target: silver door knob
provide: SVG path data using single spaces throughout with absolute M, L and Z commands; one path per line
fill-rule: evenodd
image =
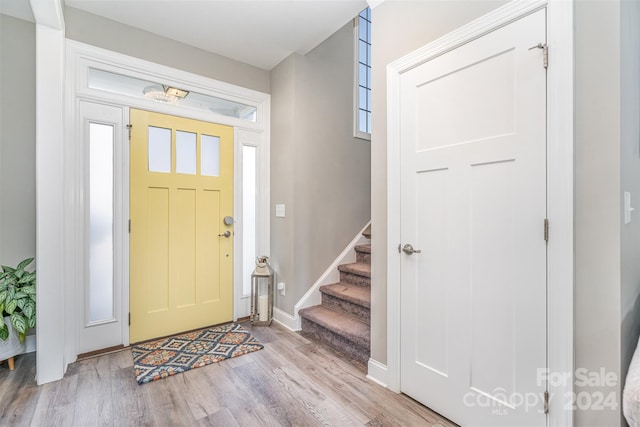
M 402 248 L 403 252 L 409 255 L 411 255 L 414 253 L 421 253 L 421 250 L 416 249 L 415 250 L 411 244 L 405 244 Z
M 222 234 L 217 235 L 220 237 L 230 238 L 229 237 L 231 236 L 231 232 L 228 230 L 227 230 Z

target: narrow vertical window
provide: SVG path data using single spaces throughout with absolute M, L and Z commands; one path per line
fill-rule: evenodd
M 112 125 L 89 123 L 89 219 L 90 227 L 89 250 L 89 322 L 112 320 L 114 307 L 113 264 L 113 169 L 114 129 Z
M 356 56 L 357 60 L 356 64 L 355 119 L 355 136 L 364 139 L 370 139 L 371 129 L 371 26 L 371 12 L 370 8 L 366 8 L 360 13 L 356 19 L 355 31 L 356 51 Z
M 257 147 L 254 146 L 244 145 L 242 149 L 242 171 L 243 212 L 242 216 L 243 220 L 243 262 L 245 274 L 243 282 L 243 295 L 250 295 L 251 291 L 251 272 L 253 268 L 257 254 Z

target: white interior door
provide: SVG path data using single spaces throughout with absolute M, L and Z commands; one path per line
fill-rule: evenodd
M 546 213 L 546 78 L 541 49 L 528 49 L 545 41 L 545 10 L 541 10 L 429 61 L 401 76 L 401 244 L 409 243 L 421 253 L 401 254 L 401 390 L 463 426 L 494 425 L 508 426 L 545 425 L 544 398 L 545 384 L 538 380 L 539 369 L 546 369 L 546 243 L 543 230 Z

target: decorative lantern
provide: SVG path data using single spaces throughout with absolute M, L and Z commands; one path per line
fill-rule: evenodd
M 256 263 L 256 268 L 252 274 L 251 299 L 251 313 L 250 318 L 252 325 L 270 325 L 273 317 L 274 274 L 273 270 L 268 263 L 268 257 L 262 256 L 257 258 Z

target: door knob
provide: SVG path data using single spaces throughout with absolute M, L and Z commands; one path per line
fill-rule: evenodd
M 219 237 L 223 237 L 228 238 L 231 236 L 231 232 L 228 230 L 227 230 L 223 233 L 218 235 Z
M 407 254 L 410 255 L 411 255 L 414 253 L 421 253 L 421 250 L 416 249 L 415 250 L 411 244 L 406 244 L 402 247 L 402 251 Z

